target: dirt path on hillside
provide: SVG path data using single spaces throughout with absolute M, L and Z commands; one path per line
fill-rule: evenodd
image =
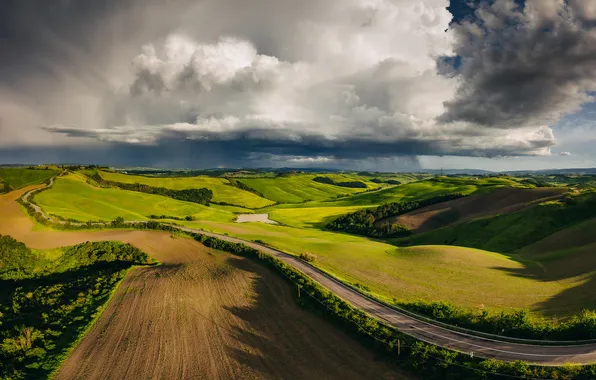
M 411 378 L 398 372 L 393 366 L 376 360 L 370 352 L 348 336 L 317 316 L 298 308 L 292 296 L 293 289 L 283 282 L 278 275 L 252 261 L 209 249 L 192 240 L 172 237 L 166 233 L 151 231 L 33 231 L 34 223 L 14 200 L 32 187 L 0 197 L 0 234 L 8 234 L 34 248 L 50 248 L 96 240 L 118 240 L 134 244 L 162 262 L 162 266 L 136 268 L 131 271 L 92 330 L 73 351 L 57 374 L 56 379 L 135 379 L 139 378 L 192 379 L 283 379 L 351 379 L 374 378 L 402 379 Z

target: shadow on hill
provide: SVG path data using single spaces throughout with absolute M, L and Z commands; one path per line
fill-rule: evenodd
M 494 188 L 489 192 L 471 195 L 467 197 L 444 202 L 422 208 L 391 219 L 395 222 L 406 225 L 416 233 L 422 233 L 458 223 L 491 216 L 515 212 L 542 202 L 559 199 L 566 189 L 554 188 L 525 189 L 509 187 Z
M 596 287 L 596 257 L 589 245 L 570 252 L 553 260 L 542 262 L 528 261 L 518 255 L 510 255 L 509 257 L 521 263 L 523 267 L 518 269 L 495 267 L 493 269 L 504 271 L 513 276 L 527 278 L 537 281 L 548 282 L 565 282 L 576 281 L 573 285 L 544 301 L 534 305 L 534 310 L 546 316 L 562 316 L 574 314 L 584 309 L 596 309 L 596 295 L 594 291 Z
M 233 328 L 236 339 L 242 344 L 242 348 L 228 346 L 229 355 L 234 358 L 244 367 L 250 368 L 258 373 L 260 377 L 272 379 L 279 378 L 305 379 L 324 378 L 360 379 L 365 378 L 399 378 L 396 373 L 386 362 L 380 361 L 352 338 L 320 317 L 299 308 L 296 303 L 294 290 L 269 269 L 256 267 L 256 264 L 240 259 L 232 258 L 227 261 L 237 268 L 254 274 L 254 299 L 249 307 L 226 307 L 226 309 L 241 320 L 244 326 Z

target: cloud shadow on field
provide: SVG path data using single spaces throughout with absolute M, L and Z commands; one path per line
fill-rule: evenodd
M 596 309 L 596 296 L 594 292 L 596 285 L 596 256 L 588 254 L 590 250 L 586 246 L 550 261 L 529 261 L 519 254 L 507 255 L 512 259 L 517 261 L 524 266 L 517 269 L 497 267 L 491 269 L 501 270 L 515 277 L 526 278 L 542 282 L 565 282 L 576 281 L 576 283 L 543 301 L 534 305 L 533 310 L 547 316 L 563 316 L 576 314 L 584 309 Z

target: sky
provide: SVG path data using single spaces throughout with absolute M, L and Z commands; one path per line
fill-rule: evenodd
M 503 170 L 596 167 L 596 0 L 198 0 L 107 0 L 88 2 L 69 0 L 3 0 L 0 4 L 0 163 L 74 162 L 121 166 L 208 168 L 221 167 L 321 167 L 355 170 L 403 171 L 440 168 Z

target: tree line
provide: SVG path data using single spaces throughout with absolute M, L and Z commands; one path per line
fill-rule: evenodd
M 85 333 L 96 314 L 105 304 L 114 288 L 124 277 L 131 266 L 151 264 L 152 260 L 145 253 L 130 245 L 117 242 L 104 242 L 86 243 L 63 249 L 63 253 L 57 260 L 40 253 L 34 254 L 26 245 L 9 236 L 0 236 L 0 304 L 0 379 L 40 379 L 51 378 L 68 351 Z
M 183 201 L 191 202 L 206 205 L 213 199 L 213 191 L 207 188 L 174 190 L 162 187 L 153 187 L 148 185 L 136 183 L 130 184 L 112 181 L 108 181 L 104 179 L 97 173 L 89 176 L 91 179 L 101 186 L 105 186 L 116 187 L 121 189 L 146 193 L 151 194 L 164 196 Z
M 341 231 L 371 237 L 400 237 L 409 235 L 412 232 L 406 227 L 396 223 L 391 223 L 379 224 L 378 222 L 384 219 L 404 214 L 420 208 L 426 207 L 435 204 L 463 197 L 465 195 L 461 193 L 452 193 L 422 200 L 410 201 L 403 201 L 384 204 L 374 209 L 367 209 L 361 210 L 341 216 L 327 224 L 324 228 L 334 231 Z
M 367 188 L 366 184 L 360 181 L 349 181 L 337 182 L 331 178 L 322 176 L 317 176 L 312 179 L 313 181 L 326 184 L 349 188 Z

